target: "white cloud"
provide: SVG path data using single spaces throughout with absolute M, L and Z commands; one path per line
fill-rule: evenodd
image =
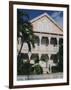
M 62 27 L 63 27 L 63 16 L 61 14 L 61 10 L 60 12 L 56 12 L 52 13 L 51 17 Z
M 53 15 L 50 15 L 54 18 L 60 15 L 61 13 L 62 12 L 57 12 L 57 11 L 51 14 Z

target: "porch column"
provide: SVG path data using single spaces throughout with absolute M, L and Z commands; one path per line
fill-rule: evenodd
M 30 52 L 28 52 L 29 60 L 30 63 L 30 58 L 32 53 Z
M 41 41 L 42 37 L 43 36 L 39 35 L 39 46 L 41 46 Z
M 42 47 L 41 44 L 42 46 L 41 41 L 42 37 L 43 36 L 39 35 L 39 51 L 41 54 L 41 49 Z
M 41 57 L 41 53 L 39 53 L 39 61 Z
M 59 51 L 59 37 L 57 37 L 57 43 L 58 53 Z M 59 63 L 59 59 L 58 57 L 58 61 Z
M 50 41 L 51 37 L 50 36 L 48 37 L 49 41 L 49 45 L 50 45 Z
M 52 64 L 50 58 L 51 54 L 49 54 L 49 58 L 48 65 L 49 73 L 52 73 Z
M 59 37 L 57 37 L 57 45 L 59 48 Z
M 41 45 L 41 41 L 42 37 L 43 36 L 39 35 L 39 61 L 41 57 L 41 47 L 42 49 Z

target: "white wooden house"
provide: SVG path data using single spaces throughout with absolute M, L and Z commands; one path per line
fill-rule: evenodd
M 44 73 L 48 73 L 46 72 L 51 73 L 52 71 L 52 66 L 56 66 L 58 62 L 59 61 L 57 57 L 57 53 L 59 52 L 59 45 L 60 41 L 63 41 L 63 30 L 50 16 L 46 13 L 44 13 L 36 17 L 29 22 L 31 22 L 33 26 L 34 34 L 36 35 L 35 42 L 35 48 L 32 48 L 31 53 L 29 57 L 30 59 L 30 63 L 32 64 L 36 63 L 34 61 L 36 60 L 34 59 L 38 57 L 40 61 L 39 62 L 39 63 L 43 69 Z M 28 53 L 28 47 L 26 43 L 24 43 L 21 53 L 25 55 L 26 55 L 26 59 L 27 59 Z M 18 48 L 19 50 L 19 47 Z

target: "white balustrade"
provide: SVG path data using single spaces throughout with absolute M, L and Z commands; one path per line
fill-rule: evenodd
M 50 42 L 51 36 L 48 37 L 49 41 L 49 42 L 48 46 L 41 44 L 41 42 L 42 36 L 40 34 L 39 39 L 39 47 L 36 43 L 35 46 L 35 48 L 32 47 L 31 51 L 37 53 L 42 52 L 46 52 L 47 53 L 48 52 L 53 53 L 57 53 L 59 50 L 59 38 L 57 38 L 57 45 L 55 46 L 50 44 Z M 27 43 L 24 43 L 22 50 L 22 52 L 28 52 L 28 47 Z M 16 46 L 18 47 L 18 52 L 20 48 L 20 45 Z

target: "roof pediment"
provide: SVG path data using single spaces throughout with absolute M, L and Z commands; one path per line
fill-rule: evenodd
M 59 34 L 63 34 L 63 30 L 50 16 L 46 13 L 44 13 L 36 17 L 29 22 L 31 22 L 33 26 L 33 30 L 37 32 L 43 32 L 50 33 Z

